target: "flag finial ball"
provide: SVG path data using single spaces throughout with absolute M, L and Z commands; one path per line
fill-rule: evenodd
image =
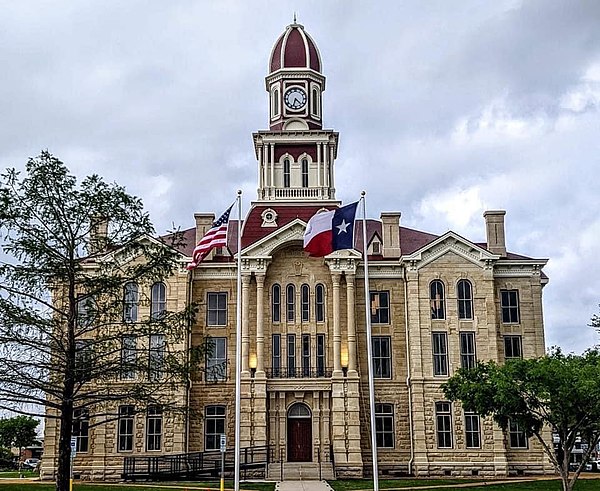
M 242 195 L 242 191 L 240 188 L 237 192 L 237 195 L 240 196 Z
M 361 191 L 361 197 L 364 197 L 366 195 L 366 191 L 362 190 L 364 191 Z

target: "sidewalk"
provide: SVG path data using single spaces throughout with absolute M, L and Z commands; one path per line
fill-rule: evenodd
M 303 481 L 285 481 L 276 483 L 275 491 L 332 491 L 332 488 L 324 481 L 318 481 L 307 480 Z

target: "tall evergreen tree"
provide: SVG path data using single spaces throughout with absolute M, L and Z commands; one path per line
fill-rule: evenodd
M 0 228 L 4 257 L 0 263 L 0 408 L 58 420 L 59 440 L 56 490 L 67 491 L 69 483 L 70 447 L 74 414 L 89 417 L 90 427 L 117 417 L 116 408 L 121 400 L 142 412 L 149 405 L 158 405 L 164 410 L 186 410 L 181 394 L 195 363 L 202 357 L 202 353 L 188 351 L 188 335 L 194 312 L 191 307 L 181 311 L 160 310 L 151 315 L 137 315 L 138 305 L 150 305 L 144 294 L 156 282 L 161 282 L 182 267 L 181 256 L 175 248 L 182 235 L 173 232 L 165 239 L 154 239 L 154 229 L 140 199 L 130 196 L 123 187 L 106 182 L 97 175 L 88 176 L 79 183 L 62 162 L 46 151 L 28 162 L 23 176 L 14 169 L 7 169 L 0 182 Z M 159 335 L 165 342 L 153 347 L 148 346 L 149 335 Z M 135 384 L 125 380 L 124 373 L 137 375 Z M 134 350 L 145 349 L 145 357 Z

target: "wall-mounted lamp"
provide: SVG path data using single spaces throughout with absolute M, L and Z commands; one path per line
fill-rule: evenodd
M 251 371 L 251 377 L 254 377 L 256 372 L 257 364 L 257 357 L 255 353 L 251 353 L 249 357 L 249 367 Z
M 347 376 L 348 365 L 349 359 L 348 351 L 346 347 L 343 347 L 341 351 L 341 364 L 344 377 L 345 376 Z

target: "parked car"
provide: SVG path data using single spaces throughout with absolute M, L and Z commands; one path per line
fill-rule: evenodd
M 17 463 L 13 460 L 0 458 L 0 470 L 14 470 L 18 468 Z
M 22 467 L 24 469 L 31 469 L 31 470 L 35 469 L 40 459 L 34 458 L 31 458 L 27 459 L 23 462 Z

